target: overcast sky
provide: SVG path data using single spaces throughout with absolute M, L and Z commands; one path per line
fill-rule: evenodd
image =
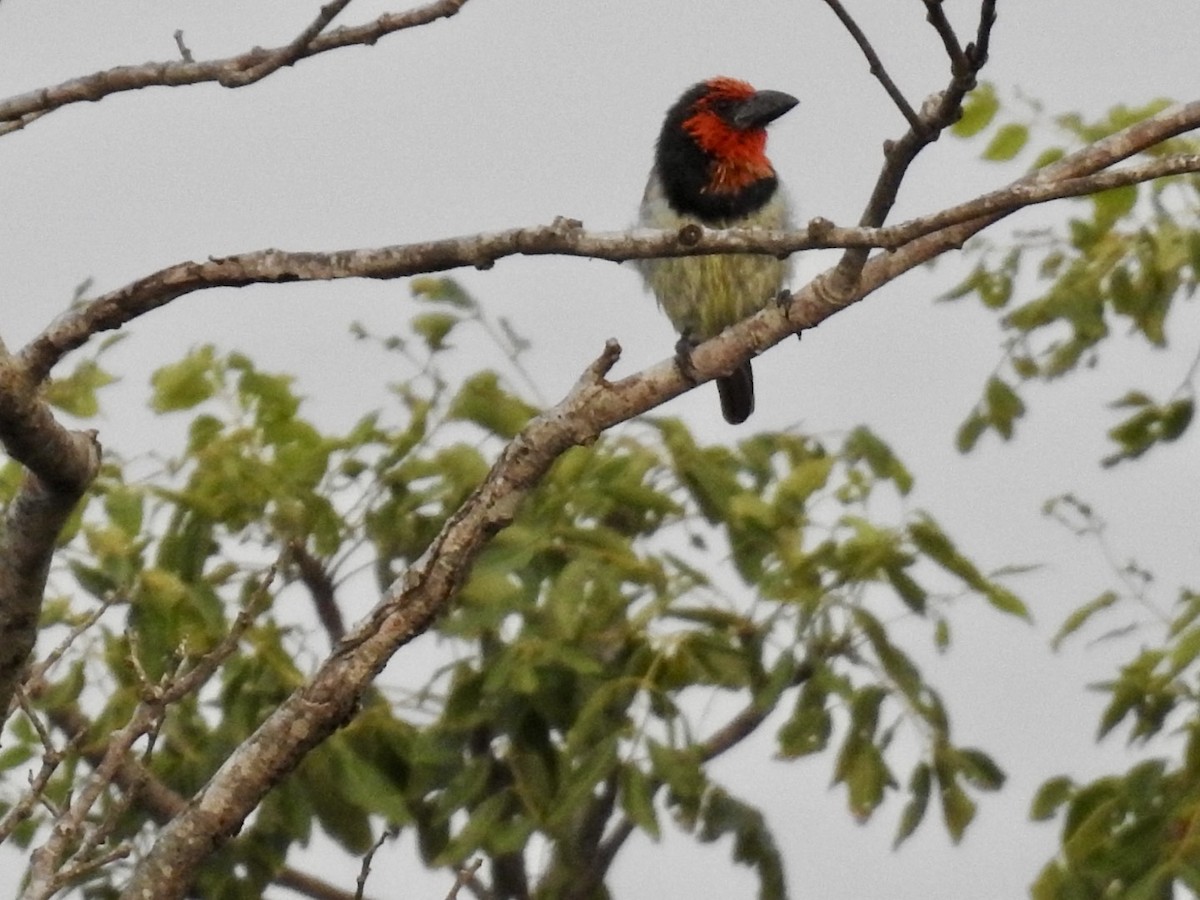
M 871 189 L 885 139 L 902 134 L 903 122 L 822 0 L 699 1 L 472 0 L 455 19 L 307 61 L 244 91 L 205 86 L 149 90 L 67 108 L 0 140 L 0 338 L 19 347 L 64 308 L 81 280 L 107 291 L 176 261 L 273 247 L 299 251 L 371 247 L 575 217 L 597 230 L 632 224 L 661 116 L 686 85 L 718 73 L 800 96 L 802 105 L 773 126 L 769 150 L 800 214 L 852 225 Z M 902 630 L 948 701 L 957 740 L 992 751 L 1011 778 L 1000 797 L 986 797 L 962 848 L 950 849 L 935 815 L 899 854 L 889 850 L 900 803 L 888 803 L 867 828 L 853 824 L 840 791 L 828 789 L 831 755 L 792 765 L 761 765 L 768 743 L 718 763 L 716 775 L 765 809 L 785 855 L 794 896 L 839 900 L 1020 896 L 1055 846 L 1054 826 L 1027 824 L 1028 801 L 1042 779 L 1063 772 L 1087 778 L 1126 764 L 1117 740 L 1092 742 L 1102 698 L 1084 687 L 1111 672 L 1112 652 L 1080 646 L 1052 655 L 1045 642 L 1070 609 L 1108 587 L 1112 578 L 1097 554 L 1039 516 L 1044 498 L 1076 490 L 1112 522 L 1112 543 L 1160 576 L 1156 597 L 1166 604 L 1180 583 L 1197 584 L 1196 432 L 1142 464 L 1101 473 L 1105 429 L 1116 421 L 1102 406 L 1132 384 L 1162 393 L 1180 382 L 1200 340 L 1193 308 L 1173 317 L 1174 352 L 1149 353 L 1135 343 L 1106 349 L 1096 372 L 1030 395 L 1032 412 L 1012 447 L 988 439 L 966 460 L 953 452 L 953 434 L 1000 357 L 998 330 L 975 308 L 932 304 L 962 267 L 947 260 L 932 272 L 916 272 L 757 362 L 759 409 L 746 427 L 725 426 L 707 386 L 668 406 L 711 441 L 734 441 L 753 430 L 796 425 L 827 437 L 867 422 L 911 464 L 919 481 L 913 505 L 930 510 L 968 553 L 989 565 L 1044 562 L 1046 568 L 1013 584 L 1038 619 L 1034 629 L 967 603 L 954 619 L 956 642 L 948 658 L 935 658 L 924 628 Z M 360 353 L 347 331 L 355 319 L 384 334 L 399 328 L 411 309 L 404 283 L 340 283 L 195 293 L 135 323 L 109 363 L 125 377 L 99 426 L 105 444 L 128 452 L 158 445 L 143 408 L 149 371 L 203 341 L 248 352 L 265 367 L 298 372 L 313 415 L 335 428 L 386 402 L 380 357 Z M 1200 22 L 1197 0 L 1001 0 L 987 77 L 1009 99 L 1016 90 L 1041 101 L 1050 113 L 1200 96 L 1195 44 Z M 286 42 L 308 22 L 318 3 L 6 0 L 0 4 L 0 97 L 115 65 L 174 58 L 177 28 L 198 60 Z M 669 357 L 675 337 L 629 265 L 543 258 L 503 260 L 488 272 L 461 272 L 463 283 L 536 342 L 529 368 L 545 401 L 559 400 L 609 336 L 625 348 L 618 375 Z M 753 876 L 729 863 L 728 849 L 669 838 L 666 849 L 642 843 L 624 852 L 613 876 L 618 898 L 750 896 Z M 948 64 L 918 0 L 845 0 L 913 105 L 945 83 Z M 921 158 L 899 199 L 894 219 L 927 212 L 998 186 L 1020 170 L 976 163 L 979 147 L 944 138 Z M 401 882 L 417 886 L 404 897 L 443 896 L 447 880 L 418 880 L 411 844 L 400 843 L 376 857 L 376 894 Z M 976 0 L 945 0 L 947 12 L 964 29 L 977 13 Z M 797 261 L 798 277 L 819 273 L 836 256 L 811 252 Z M 381 0 L 350 5 L 346 24 L 393 8 Z M 295 864 L 335 878 L 328 861 L 311 855 Z M 1049 221 L 1042 212 L 1012 219 L 1010 228 Z M 12 878 L 0 852 L 0 889 Z M 335 876 L 351 890 L 356 867 Z

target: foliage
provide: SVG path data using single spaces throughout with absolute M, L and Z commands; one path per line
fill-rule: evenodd
M 1097 640 L 1113 641 L 1137 634 L 1144 644 L 1112 679 L 1098 686 L 1109 698 L 1098 728 L 1098 740 L 1127 725 L 1130 743 L 1172 755 L 1149 757 L 1126 771 L 1081 784 L 1064 775 L 1047 779 L 1032 803 L 1035 820 L 1062 819 L 1061 852 L 1043 868 L 1031 891 L 1037 900 L 1102 897 L 1169 899 L 1176 884 L 1200 893 L 1200 847 L 1196 825 L 1200 812 L 1200 667 L 1200 594 L 1183 586 L 1168 611 L 1151 595 L 1154 576 L 1133 562 L 1117 564 L 1102 517 L 1079 497 L 1068 494 L 1048 500 L 1044 511 L 1084 539 L 1098 543 L 1112 570 L 1114 586 L 1081 604 L 1066 618 L 1054 640 L 1055 647 L 1114 619 L 1122 624 L 1101 631 Z M 1166 348 L 1184 304 L 1193 299 L 1200 279 L 1200 179 L 1188 175 L 1074 200 L 1077 215 L 1060 227 L 1019 232 L 999 243 L 974 242 L 975 268 L 946 298 L 974 297 L 999 314 L 1006 338 L 1002 362 L 958 433 L 959 449 L 969 452 L 989 429 L 1008 441 L 1027 406 L 1019 389 L 1033 380 L 1048 383 L 1094 366 L 1119 328 L 1153 352 Z M 1022 153 L 1032 136 L 1052 128 L 1067 144 L 1044 147 L 1032 161 L 1033 169 L 1057 159 L 1074 146 L 1096 140 L 1165 107 L 1165 100 L 1134 108 L 1119 106 L 1094 122 L 1072 113 L 1045 123 L 1039 105 L 1024 101 L 1031 122 L 999 123 L 1000 103 L 990 86 L 973 94 L 958 132 L 987 142 L 984 159 L 1012 159 Z M 1115 450 L 1101 461 L 1105 467 L 1141 458 L 1154 447 L 1182 439 L 1192 425 L 1200 350 L 1178 384 L 1162 388 L 1132 388 L 1109 404 L 1125 417 L 1107 432 Z M 1179 137 L 1154 148 L 1151 154 L 1200 151 L 1198 140 Z
M 945 295 L 945 299 L 977 298 L 985 307 L 998 311 L 1006 337 L 1003 365 L 987 384 L 982 398 L 963 423 L 957 437 L 959 449 L 968 452 L 989 429 L 1008 441 L 1026 408 L 1017 387 L 1032 381 L 1048 382 L 1097 365 L 1105 341 L 1121 330 L 1155 350 L 1167 347 L 1169 317 L 1179 304 L 1192 299 L 1200 282 L 1200 232 L 1194 224 L 1200 211 L 1200 178 L 1180 176 L 1074 199 L 1077 213 L 1062 226 L 1015 232 L 1001 241 L 976 239 L 968 249 L 977 261 L 969 276 Z M 956 131 L 988 142 L 981 156 L 996 161 L 1012 160 L 1026 149 L 1032 132 L 1050 130 L 1064 142 L 1044 147 L 1031 162 L 1033 170 L 1061 158 L 1065 153 L 1117 131 L 1166 107 L 1166 100 L 1135 108 L 1117 107 L 1095 122 L 1070 113 L 1045 122 L 1040 106 L 1025 100 L 1026 112 L 1033 122 L 999 122 L 1000 101 L 987 85 L 973 94 Z M 1103 462 L 1108 466 L 1138 458 L 1158 444 L 1176 441 L 1188 430 L 1194 413 L 1198 356 L 1177 385 L 1158 390 L 1135 387 L 1109 403 L 1125 417 L 1107 432 L 1115 449 Z M 1153 147 L 1146 156 L 1200 152 L 1200 140 L 1178 137 Z
M 707 764 L 768 721 L 784 759 L 826 755 L 852 815 L 866 821 L 892 793 L 906 796 L 895 839 L 899 844 L 922 823 L 932 797 L 955 841 L 974 817 L 978 792 L 999 788 L 1004 774 L 983 751 L 955 744 L 941 698 L 886 626 L 898 616 L 925 619 L 939 647 L 949 643 L 951 607 L 973 596 L 1008 614 L 1025 615 L 1020 599 L 975 567 L 927 513 L 904 509 L 914 479 L 882 439 L 862 427 L 833 442 L 794 432 L 756 434 L 731 447 L 701 445 L 678 419 L 644 420 L 566 454 L 469 572 L 453 610 L 438 623 L 444 665 L 414 684 L 382 684 L 362 701 L 362 712 L 277 787 L 241 834 L 206 867 L 197 891 L 211 898 L 257 897 L 283 866 L 288 848 L 323 830 L 351 853 L 363 854 L 385 828 L 412 829 L 428 866 L 458 867 L 485 857 L 498 894 L 533 879 L 527 864 L 531 845 L 551 848 L 550 862 L 530 887 L 538 897 L 603 897 L 607 864 L 633 829 L 657 838 L 668 823 L 705 842 L 731 835 L 734 860 L 756 869 L 762 897 L 785 897 L 783 860 L 754 799 L 739 797 L 714 779 Z M 205 346 L 153 373 L 150 410 L 167 421 L 186 419 L 185 444 L 150 477 L 111 453 L 62 553 L 44 626 L 75 640 L 36 685 L 36 708 L 64 732 L 83 721 L 77 752 L 90 760 L 154 682 L 188 668 L 222 641 L 242 608 L 254 615 L 215 679 L 171 709 L 142 759 L 157 781 L 189 797 L 302 679 L 324 641 L 340 638 L 343 608 L 404 572 L 487 471 L 488 448 L 499 446 L 533 411 L 495 370 L 475 372 L 453 384 L 454 336 L 478 326 L 498 340 L 512 370 L 523 347 L 485 319 L 474 300 L 453 282 L 420 280 L 413 293 L 426 303 L 408 334 L 376 342 L 409 362 L 415 375 L 392 390 L 395 406 L 366 416 L 343 434 L 327 434 L 307 418 L 290 378 L 262 371 L 243 355 Z M 52 394 L 61 408 L 87 413 L 108 377 L 93 359 Z M 112 841 L 138 841 L 160 816 L 113 793 L 98 814 L 116 820 Z M 40 738 L 23 717 L 14 718 L 0 763 L 11 772 L 41 754 Z M 56 773 L 47 793 L 62 798 L 81 776 L 76 758 Z M 720 697 L 737 712 L 715 727 L 702 711 Z M 45 817 L 36 811 L 15 837 L 27 845 Z M 116 872 L 108 867 L 87 888 L 106 897 Z M 326 632 L 315 630 L 306 594 Z

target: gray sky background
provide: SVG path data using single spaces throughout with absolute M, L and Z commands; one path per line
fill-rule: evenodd
M 269 247 L 316 250 L 377 246 L 576 217 L 595 230 L 632 224 L 661 116 L 686 85 L 718 73 L 797 94 L 803 104 L 773 127 L 769 150 L 802 218 L 855 222 L 881 162 L 881 145 L 905 126 L 847 35 L 821 0 L 763 0 L 757 3 L 620 0 L 472 0 L 455 19 L 311 60 L 235 93 L 210 85 L 141 91 L 59 111 L 0 141 L 0 335 L 11 348 L 31 338 L 69 302 L 74 286 L 89 276 L 103 292 L 177 261 Z M 1012 447 L 989 439 L 966 460 L 953 451 L 953 434 L 1000 357 L 999 335 L 989 317 L 970 306 L 931 303 L 963 270 L 949 259 L 932 272 L 916 272 L 757 362 L 759 408 L 748 426 L 735 430 L 719 420 L 713 388 L 703 387 L 667 407 L 714 442 L 793 424 L 828 437 L 866 421 L 908 461 L 919 479 L 912 506 L 930 510 L 968 553 L 990 566 L 1044 561 L 1046 567 L 1013 583 L 1037 617 L 1032 629 L 971 601 L 960 605 L 951 654 L 938 659 L 922 626 L 898 625 L 947 700 L 958 741 L 991 750 L 1011 778 L 1002 795 L 985 798 L 962 847 L 952 849 L 933 818 L 899 854 L 889 849 L 900 803 L 889 803 L 865 828 L 851 821 L 841 791 L 829 789 L 830 755 L 790 765 L 765 764 L 767 742 L 718 763 L 717 776 L 766 811 L 786 858 L 794 896 L 837 900 L 1020 896 L 1055 846 L 1055 827 L 1027 823 L 1028 801 L 1042 780 L 1062 772 L 1086 779 L 1128 764 L 1119 738 L 1092 742 L 1103 698 L 1085 689 L 1139 644 L 1049 651 L 1047 639 L 1071 608 L 1110 586 L 1112 577 L 1100 555 L 1039 515 L 1042 500 L 1071 489 L 1110 520 L 1113 546 L 1160 575 L 1155 596 L 1165 606 L 1195 575 L 1199 543 L 1196 433 L 1141 464 L 1101 473 L 1105 429 L 1117 420 L 1102 404 L 1132 386 L 1163 393 L 1181 381 L 1200 341 L 1192 305 L 1175 313 L 1172 351 L 1152 353 L 1135 342 L 1105 349 L 1099 367 L 1069 383 L 1030 392 L 1031 412 Z M 405 283 L 341 283 L 202 292 L 135 322 L 107 363 L 126 378 L 108 398 L 101 439 L 128 454 L 168 439 L 143 411 L 149 372 L 203 341 L 247 351 L 264 367 L 297 372 L 314 416 L 335 428 L 386 402 L 389 358 L 363 351 L 347 333 L 355 319 L 384 335 L 398 329 L 412 310 Z M 1001 0 L 987 77 L 1009 98 L 1019 89 L 1055 112 L 1098 114 L 1114 103 L 1197 97 L 1200 78 L 1194 55 L 1200 8 L 1194 0 Z M 0 6 L 0 97 L 120 64 L 175 58 L 176 28 L 199 60 L 287 42 L 315 15 L 317 3 L 4 1 Z M 669 356 L 675 336 L 630 267 L 575 259 L 503 259 L 492 271 L 456 273 L 466 286 L 536 343 L 528 366 L 544 400 L 559 400 L 609 336 L 625 348 L 616 374 L 627 374 Z M 752 896 L 753 876 L 730 863 L 728 848 L 668 837 L 664 846 L 632 845 L 614 870 L 618 898 Z M 918 0 L 846 0 L 914 106 L 946 81 L 947 61 Z M 934 210 L 1003 184 L 1021 169 L 978 163 L 978 146 L 944 138 L 921 157 L 901 195 L 893 220 Z M 376 896 L 444 897 L 448 879 L 420 877 L 410 843 L 382 849 L 369 888 Z M 316 846 L 294 863 L 352 888 L 357 867 Z M 965 31 L 979 11 L 976 0 L 945 0 L 947 12 Z M 1016 216 L 1002 228 L 1034 227 L 1064 215 L 1062 207 Z M 837 257 L 813 252 L 797 260 L 797 284 Z M 363 21 L 391 7 L 380 0 L 351 4 L 345 23 Z M 0 891 L 15 876 L 0 850 Z M 391 667 L 413 666 L 420 654 L 404 652 Z

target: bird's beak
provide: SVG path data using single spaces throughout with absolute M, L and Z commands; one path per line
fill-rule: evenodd
M 772 90 L 763 90 L 757 92 L 738 106 L 732 117 L 732 124 L 739 129 L 762 128 L 795 107 L 800 102 L 797 98 L 784 92 Z

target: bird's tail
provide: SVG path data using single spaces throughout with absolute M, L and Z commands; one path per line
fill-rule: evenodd
M 730 375 L 716 379 L 717 388 L 719 392 L 722 412 L 725 420 L 731 424 L 738 424 L 746 420 L 754 410 L 754 386 L 751 365 L 748 361 Z

